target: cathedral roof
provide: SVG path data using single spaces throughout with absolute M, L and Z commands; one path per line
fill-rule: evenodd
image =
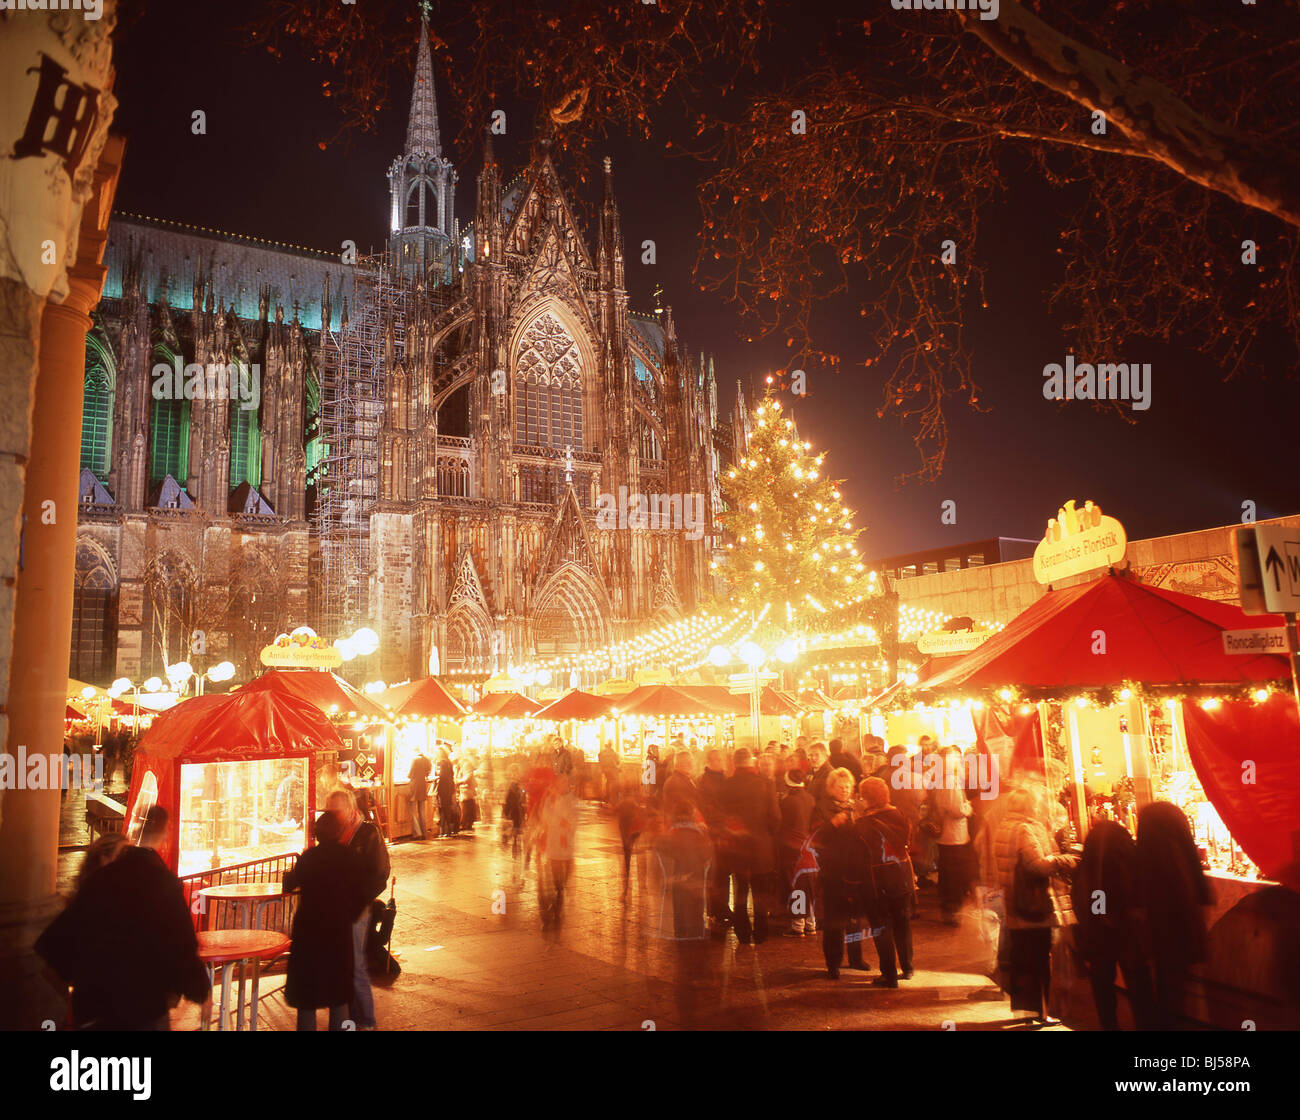
M 638 333 L 644 342 L 662 363 L 665 353 L 665 333 L 664 326 L 656 316 L 630 312 L 628 318 L 629 323 Z
M 261 287 L 270 287 L 269 319 L 274 317 L 276 306 L 283 306 L 286 320 L 292 321 L 296 305 L 299 320 L 306 329 L 319 328 L 327 276 L 329 280 L 332 329 L 339 327 L 344 297 L 354 304 L 354 266 L 343 265 L 338 254 L 154 218 L 120 212 L 111 219 L 104 263 L 108 273 L 103 294 L 108 298 L 121 297 L 128 258 L 140 254 L 142 263 L 142 279 L 149 303 L 163 300 L 163 277 L 167 282 L 166 300 L 173 310 L 191 310 L 196 276 L 199 271 L 212 282 L 214 298 L 224 307 L 233 306 L 237 317 L 257 320 Z

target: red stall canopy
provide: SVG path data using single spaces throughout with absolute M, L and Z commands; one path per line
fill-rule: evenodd
M 128 803 L 131 825 L 154 803 L 166 808 L 170 816 L 167 844 L 159 852 L 174 870 L 178 854 L 180 768 L 183 764 L 240 761 L 282 757 L 310 757 L 318 752 L 342 750 L 343 744 L 334 728 L 318 707 L 294 696 L 263 689 L 254 691 L 246 688 L 231 694 L 192 698 L 155 717 L 137 748 Z M 314 810 L 314 773 L 307 788 L 309 818 Z M 140 797 L 142 787 L 150 791 L 142 804 Z
M 1281 616 L 1247 615 L 1237 607 L 1141 584 L 1129 578 L 1108 574 L 1091 582 L 1047 593 L 994 636 L 916 688 L 952 695 L 1009 686 L 1028 691 L 1111 687 L 1127 682 L 1189 689 L 1244 685 L 1289 677 L 1287 658 L 1271 654 L 1239 655 L 1224 653 L 1223 631 L 1281 628 Z
M 489 693 L 473 705 L 473 713 L 477 716 L 486 718 L 519 719 L 532 717 L 544 705 L 516 692 Z
M 360 717 L 384 717 L 384 710 L 363 693 L 333 672 L 308 669 L 269 669 L 258 678 L 243 687 L 242 692 L 270 691 L 304 699 L 334 719 L 347 718 L 351 712 Z
M 455 719 L 464 716 L 468 711 L 436 678 L 428 677 L 421 680 L 391 687 L 382 694 L 382 702 L 387 709 L 398 715 L 410 718 L 437 719 Z
M 696 695 L 696 689 L 667 685 L 647 685 L 639 688 L 619 699 L 617 704 L 620 714 L 656 718 L 679 716 L 685 717 L 718 714 L 732 714 L 732 706 L 722 707 L 703 696 Z
M 534 718 L 562 722 L 570 720 L 587 720 L 611 716 L 615 703 L 614 698 L 598 696 L 575 689 L 542 708 L 534 714 Z

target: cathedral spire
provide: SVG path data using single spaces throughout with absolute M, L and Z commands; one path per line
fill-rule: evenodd
M 422 277 L 432 285 L 445 281 L 454 273 L 452 243 L 455 236 L 454 192 L 457 176 L 450 160 L 442 155 L 441 149 L 426 3 L 421 5 L 422 11 L 411 106 L 404 152 L 392 164 L 388 173 L 390 192 L 390 228 L 389 251 L 394 262 L 408 278 Z
M 623 290 L 625 286 L 624 265 L 624 252 L 619 211 L 614 196 L 612 161 L 607 155 L 603 160 L 604 178 L 604 196 L 602 204 L 598 240 L 598 264 L 603 284 L 618 290 Z
M 428 36 L 428 5 L 421 5 L 421 24 L 418 47 L 417 60 L 405 148 L 406 154 L 441 155 L 440 137 L 431 53 Z

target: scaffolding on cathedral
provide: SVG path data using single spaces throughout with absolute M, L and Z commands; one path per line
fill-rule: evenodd
M 355 266 L 354 306 L 345 308 L 338 331 L 330 329 L 323 340 L 319 431 L 324 452 L 316 479 L 317 486 L 313 522 L 319 550 L 311 583 L 314 623 L 322 634 L 344 634 L 369 619 L 368 561 L 369 511 L 377 498 L 379 473 L 379 432 L 385 404 L 384 351 L 386 329 L 391 323 L 397 356 L 404 354 L 409 286 L 400 275 L 395 275 L 385 256 L 359 258 Z

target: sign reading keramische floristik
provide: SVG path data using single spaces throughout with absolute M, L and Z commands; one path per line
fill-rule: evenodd
M 1082 509 L 1076 509 L 1074 500 L 1069 500 L 1058 512 L 1057 517 L 1049 520 L 1045 535 L 1034 550 L 1033 563 L 1035 578 L 1039 583 L 1050 584 L 1063 578 L 1113 566 L 1121 562 L 1126 555 L 1127 539 L 1124 528 L 1117 519 L 1103 515 L 1101 508 L 1090 501 L 1085 502 Z

